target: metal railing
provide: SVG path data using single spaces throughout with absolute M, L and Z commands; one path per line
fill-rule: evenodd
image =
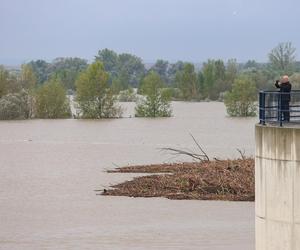
M 282 126 L 287 123 L 300 123 L 300 90 L 293 90 L 290 92 L 268 91 L 259 91 L 259 116 L 260 124 L 266 125 L 266 123 L 275 124 Z

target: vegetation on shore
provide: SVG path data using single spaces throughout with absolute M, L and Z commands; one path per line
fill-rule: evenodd
M 189 163 L 161 164 L 139 166 L 123 167 L 107 172 L 114 173 L 142 173 L 153 174 L 140 177 L 137 177 L 132 180 L 111 186 L 111 188 L 103 190 L 101 195 L 138 197 L 164 197 L 170 199 L 211 200 L 246 201 L 254 201 L 255 195 L 254 172 L 254 158 L 242 158 L 244 159 L 226 160 L 218 160 Z
M 119 54 L 109 49 L 100 50 L 91 64 L 80 58 L 58 58 L 50 63 L 43 60 L 32 61 L 23 65 L 20 70 L 8 70 L 0 65 L 0 101 L 3 105 L 0 109 L 0 119 L 60 118 L 70 117 L 69 108 L 65 108 L 64 104 L 68 104 L 67 95 L 74 95 L 78 113 L 75 118 L 91 118 L 95 119 L 120 117 L 122 112 L 115 102 L 124 100 L 137 102 L 136 117 L 146 117 L 171 116 L 170 100 L 197 101 L 215 100 L 225 101 L 227 111 L 230 116 L 248 116 L 255 115 L 256 109 L 257 92 L 259 89 L 271 87 L 275 79 L 284 74 L 291 75 L 291 79 L 295 88 L 300 85 L 300 62 L 295 61 L 295 49 L 290 42 L 281 43 L 269 52 L 269 63 L 258 63 L 250 59 L 245 63 L 239 63 L 234 59 L 230 59 L 226 62 L 220 59 L 210 59 L 201 64 L 197 64 L 179 61 L 174 63 L 159 59 L 152 65 L 145 65 L 140 57 L 126 53 Z M 63 111 L 53 96 L 54 91 L 60 98 L 59 103 L 63 103 Z M 53 86 L 55 89 L 50 96 L 49 86 Z M 137 88 L 138 98 L 132 88 Z

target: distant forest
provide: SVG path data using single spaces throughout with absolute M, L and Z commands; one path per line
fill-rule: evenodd
M 194 63 L 179 61 L 172 63 L 162 59 L 159 59 L 149 67 L 149 64 L 145 64 L 141 58 L 135 55 L 125 53 L 119 54 L 112 50 L 107 49 L 99 50 L 94 60 L 103 62 L 105 71 L 109 73 L 109 84 L 113 88 L 115 93 L 130 88 L 138 88 L 143 78 L 151 71 L 156 72 L 160 77 L 166 87 L 170 88 L 174 88 L 173 95 L 173 99 L 192 100 L 196 101 L 203 100 L 222 100 L 223 93 L 230 90 L 236 78 L 242 75 L 251 78 L 255 83 L 257 89 L 271 88 L 275 79 L 279 78 L 281 74 L 286 74 L 290 75 L 293 82 L 298 83 L 300 79 L 299 75 L 300 71 L 300 62 L 295 61 L 295 53 L 296 49 L 292 47 L 292 43 L 282 43 L 268 53 L 269 62 L 265 63 L 260 63 L 253 60 L 249 60 L 244 63 L 240 63 L 235 59 L 231 59 L 225 62 L 220 59 L 210 59 L 205 62 L 197 64 L 197 68 Z M 38 86 L 54 78 L 59 79 L 64 88 L 69 91 L 76 91 L 76 87 L 75 83 L 78 76 L 81 72 L 87 69 L 88 65 L 87 60 L 80 58 L 56 58 L 51 62 L 47 62 L 43 60 L 38 60 L 27 63 L 31 68 L 36 78 L 36 82 Z M 9 70 L 13 77 L 18 78 L 21 74 L 21 70 Z
M 168 90 L 168 95 L 171 100 L 196 101 L 223 101 L 228 104 L 231 99 L 235 99 L 233 107 L 239 102 L 238 95 L 245 96 L 245 100 L 255 102 L 257 90 L 273 88 L 274 81 L 284 74 L 289 75 L 294 88 L 300 88 L 300 62 L 296 60 L 296 50 L 290 42 L 285 42 L 270 50 L 268 54 L 269 61 L 265 64 L 250 60 L 242 64 L 235 59 L 231 59 L 225 62 L 221 59 L 209 59 L 205 62 L 197 64 L 198 68 L 191 62 L 178 61 L 174 63 L 159 59 L 151 65 L 146 65 L 140 57 L 126 53 L 119 54 L 112 50 L 108 49 L 99 50 L 90 65 L 87 60 L 80 58 L 57 58 L 51 62 L 36 60 L 22 65 L 20 70 L 0 66 L 0 102 L 9 103 L 6 99 L 13 95 L 15 99 L 21 98 L 20 92 L 25 91 L 34 108 L 29 108 L 25 116 L 30 117 L 33 112 L 35 117 L 63 117 L 71 115 L 68 108 L 61 110 L 59 115 L 46 106 L 56 102 L 48 98 L 51 94 L 55 97 L 60 93 L 62 97 L 68 95 L 74 95 L 80 101 L 79 95 L 86 97 L 81 107 L 84 111 L 88 102 L 91 108 L 90 100 L 92 92 L 101 93 L 101 97 L 92 97 L 96 100 L 109 96 L 119 96 L 126 91 L 130 96 L 136 88 L 138 94 L 148 93 L 148 95 L 153 97 L 149 88 L 154 88 Z M 68 107 L 67 101 L 62 98 L 59 107 Z M 96 116 L 89 109 L 87 117 Z M 131 101 L 131 98 L 123 95 L 123 100 Z M 143 82 L 147 82 L 147 87 L 143 86 Z M 157 94 L 156 90 L 152 93 Z M 86 95 L 89 91 L 90 96 Z

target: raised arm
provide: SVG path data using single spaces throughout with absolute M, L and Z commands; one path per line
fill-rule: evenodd
M 275 86 L 276 88 L 280 88 L 279 82 L 281 81 L 277 80 L 276 79 Z

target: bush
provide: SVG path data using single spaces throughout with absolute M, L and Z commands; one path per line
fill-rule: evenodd
M 11 93 L 4 96 L 0 99 L 0 118 L 1 120 L 20 119 L 26 119 L 30 118 L 30 101 L 29 101 L 31 97 L 29 95 L 25 90 L 20 91 L 22 92 L 16 93 Z
M 172 113 L 170 103 L 171 98 L 171 94 L 169 90 L 163 88 L 163 84 L 158 74 L 153 71 L 146 76 L 142 82 L 141 89 L 141 95 L 145 95 L 139 99 L 136 109 L 136 117 L 169 117 Z
M 241 77 L 235 80 L 233 84 L 233 87 L 231 91 L 226 93 L 224 98 L 226 109 L 227 107 L 227 113 L 231 116 L 255 116 L 256 114 L 256 105 L 255 105 L 257 93 L 256 91 L 255 84 L 250 78 L 243 76 L 241 76 Z
M 46 83 L 37 90 L 36 95 L 36 117 L 41 118 L 48 118 L 52 119 L 59 118 L 67 118 L 71 117 L 71 111 L 69 101 L 66 95 L 66 91 L 60 82 L 56 80 L 51 80 L 50 82 Z

